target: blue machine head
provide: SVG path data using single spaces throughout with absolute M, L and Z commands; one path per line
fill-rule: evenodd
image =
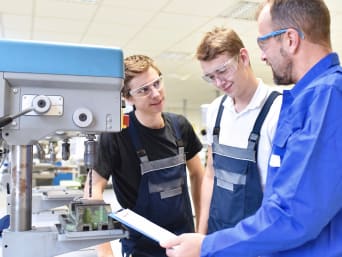
M 42 139 L 56 137 L 60 138 L 74 136 L 81 134 L 97 134 L 101 132 L 113 132 L 121 130 L 121 91 L 124 76 L 123 53 L 121 49 L 106 47 L 66 44 L 58 44 L 28 41 L 0 40 L 0 54 L 1 58 L 0 67 L 0 117 L 11 115 L 27 110 L 32 110 L 14 120 L 2 129 L 2 135 L 9 145 L 27 145 Z

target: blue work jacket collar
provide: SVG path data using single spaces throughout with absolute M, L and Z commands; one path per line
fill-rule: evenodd
M 321 75 L 323 73 L 333 66 L 339 65 L 340 63 L 337 53 L 331 53 L 327 55 L 312 67 L 295 85 L 290 91 L 290 92 L 293 97 L 294 98 L 303 91 L 306 87 L 311 85 L 311 82 Z

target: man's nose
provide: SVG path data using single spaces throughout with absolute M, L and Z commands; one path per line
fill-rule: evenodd
M 224 84 L 224 80 L 217 76 L 215 76 L 214 83 L 217 87 L 220 87 Z
M 260 56 L 262 61 L 265 62 L 266 60 L 266 56 L 264 51 L 262 49 L 261 52 L 261 56 Z
M 152 97 L 160 95 L 160 90 L 157 89 L 153 86 L 152 85 L 150 89 L 151 91 L 151 95 Z

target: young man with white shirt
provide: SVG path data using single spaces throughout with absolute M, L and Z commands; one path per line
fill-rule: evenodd
M 280 93 L 273 92 L 272 88 L 264 84 L 261 80 L 256 78 L 252 69 L 248 52 L 239 36 L 232 29 L 215 27 L 212 31 L 207 32 L 198 47 L 196 56 L 200 63 L 203 73 L 203 78 L 224 93 L 210 104 L 207 111 L 207 136 L 208 150 L 206 170 L 202 185 L 201 204 L 201 213 L 198 231 L 204 234 L 235 226 L 241 220 L 255 213 L 261 204 L 266 177 L 268 160 L 270 155 L 273 136 L 276 128 L 281 102 L 281 97 L 277 97 Z

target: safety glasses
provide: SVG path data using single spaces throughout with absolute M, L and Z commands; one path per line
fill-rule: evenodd
M 260 48 L 263 49 L 264 49 L 266 41 L 271 38 L 274 37 L 280 36 L 281 35 L 288 31 L 288 30 L 292 28 L 283 28 L 285 29 L 281 29 L 274 31 L 271 32 L 257 38 L 257 42 Z M 294 28 L 298 33 L 300 37 L 300 38 L 304 39 L 304 34 L 301 30 Z
M 215 71 L 206 74 L 201 77 L 206 81 L 206 82 L 214 84 L 215 83 L 217 78 L 221 79 L 223 77 L 227 78 L 228 77 L 234 73 L 237 69 L 237 64 L 236 60 L 238 57 L 239 56 L 234 56 L 226 61 L 226 62 L 222 64 L 218 67 L 213 70 Z
M 153 88 L 157 90 L 158 91 L 160 91 L 163 87 L 162 79 L 163 79 L 161 75 L 155 79 L 135 89 L 130 90 L 129 93 L 132 96 L 142 97 L 150 95 L 152 92 Z

